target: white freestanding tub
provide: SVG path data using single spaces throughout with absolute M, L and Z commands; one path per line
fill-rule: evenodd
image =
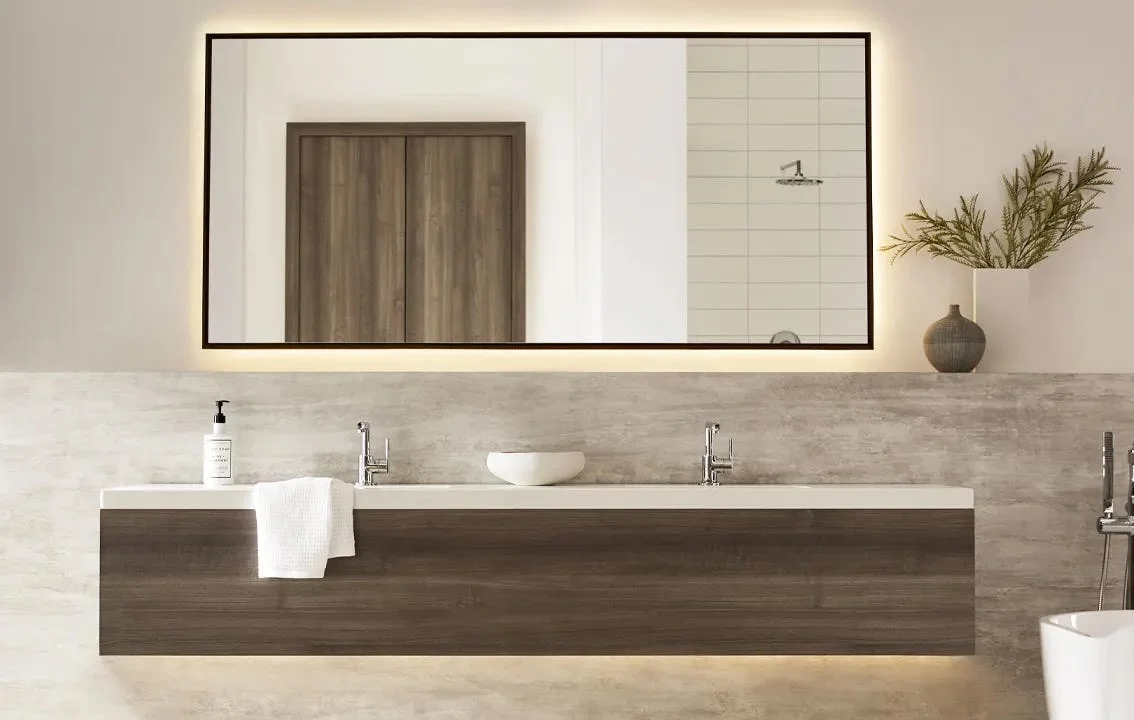
M 1134 696 L 1129 687 L 1134 680 L 1134 611 L 1109 611 L 1091 611 L 1053 615 L 1041 618 L 1040 627 L 1045 695 L 1050 720 L 1134 720 Z

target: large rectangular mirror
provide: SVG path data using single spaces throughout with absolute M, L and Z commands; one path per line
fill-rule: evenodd
M 209 35 L 207 39 L 204 339 L 205 348 L 315 346 L 869 348 L 873 346 L 869 38 L 866 33 L 748 35 Z

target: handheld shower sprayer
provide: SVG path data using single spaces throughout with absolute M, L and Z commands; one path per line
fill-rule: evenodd
M 1102 505 L 1102 519 L 1112 520 L 1114 516 L 1113 484 L 1114 478 L 1114 459 L 1113 432 L 1105 431 L 1103 440 Z M 1104 545 L 1098 597 L 1098 610 L 1103 610 L 1110 546 L 1110 535 L 1104 534 Z
M 1103 467 L 1102 512 L 1108 517 L 1113 516 L 1114 509 L 1113 498 L 1114 463 L 1113 432 L 1107 430 L 1104 434 L 1103 447 Z
M 1128 534 L 1127 553 L 1127 560 L 1124 573 L 1123 592 L 1123 609 L 1134 609 L 1134 587 L 1131 583 L 1131 566 L 1134 562 L 1134 533 Z M 1134 520 L 1134 445 L 1127 452 L 1128 474 L 1126 485 L 1126 520 L 1129 525 Z

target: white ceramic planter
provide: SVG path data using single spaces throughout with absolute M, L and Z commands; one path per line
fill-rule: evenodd
M 981 326 L 986 335 L 986 350 L 976 372 L 1016 372 L 1028 370 L 1034 341 L 1030 320 L 1030 274 L 1028 270 L 1012 269 L 974 269 L 973 274 L 973 320 Z

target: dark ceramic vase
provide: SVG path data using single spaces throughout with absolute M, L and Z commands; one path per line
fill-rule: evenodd
M 959 305 L 950 305 L 948 314 L 929 326 L 924 336 L 924 349 L 927 358 L 936 370 L 943 373 L 971 373 L 978 365 L 985 351 L 986 339 L 983 329 L 976 323 L 962 316 L 959 310 Z

